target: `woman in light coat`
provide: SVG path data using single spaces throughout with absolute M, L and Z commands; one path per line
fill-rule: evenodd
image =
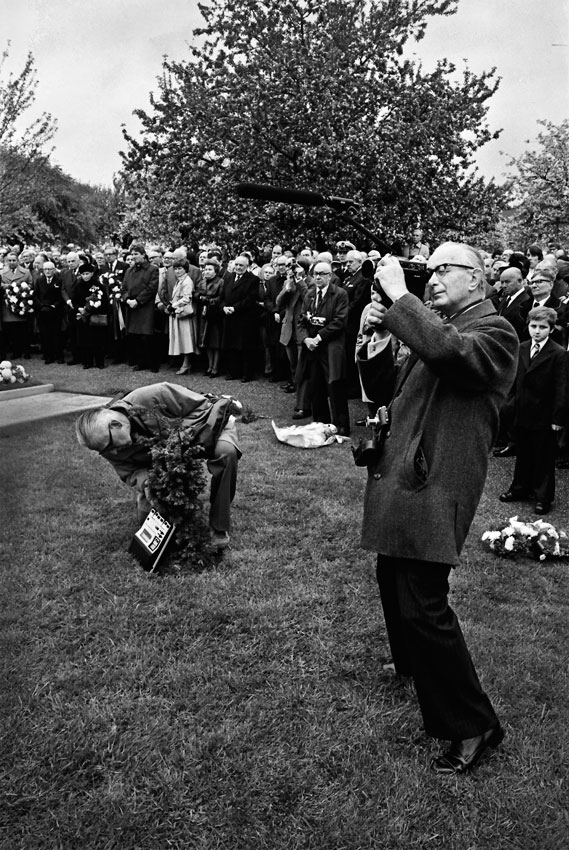
M 180 259 L 174 262 L 173 267 L 176 278 L 176 282 L 173 290 L 169 312 L 169 355 L 184 355 L 183 363 L 176 374 L 180 375 L 187 374 L 190 370 L 190 355 L 197 351 L 196 319 L 193 301 L 194 291 L 194 282 L 188 274 L 189 267 L 188 260 Z

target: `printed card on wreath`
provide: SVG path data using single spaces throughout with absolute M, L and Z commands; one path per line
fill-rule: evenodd
M 128 550 L 139 562 L 145 571 L 150 572 L 154 571 L 165 552 L 175 530 L 175 526 L 162 517 L 156 510 L 152 509 L 141 527 L 134 535 Z

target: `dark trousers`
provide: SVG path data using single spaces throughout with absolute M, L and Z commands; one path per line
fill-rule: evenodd
M 225 365 L 231 377 L 236 378 L 243 377 L 241 378 L 252 379 L 255 374 L 255 366 L 257 353 L 255 349 L 225 349 L 223 355 Z
M 157 340 L 154 334 L 127 334 L 127 344 L 129 355 L 129 363 L 148 369 L 158 371 L 160 363 Z
M 516 447 L 516 460 L 513 479 L 511 487 L 512 492 L 524 495 L 534 494 L 536 501 L 549 503 L 553 501 L 555 496 L 555 469 L 556 447 L 555 433 L 551 429 L 535 430 L 517 427 L 514 432 Z
M 47 312 L 38 312 L 36 317 L 38 326 L 41 347 L 44 358 L 48 361 L 59 360 L 63 359 L 63 343 L 64 345 L 61 316 L 54 310 Z
M 284 347 L 289 362 L 290 370 L 290 382 L 296 385 L 296 390 L 295 405 L 297 410 L 302 410 L 308 413 L 311 409 L 310 400 L 309 384 L 306 378 L 298 378 L 297 374 L 297 370 L 301 349 L 301 344 L 293 341 Z
M 309 393 L 313 417 L 314 421 L 327 423 L 331 422 L 338 428 L 342 428 L 347 436 L 350 432 L 349 411 L 345 380 L 329 381 L 329 372 L 327 360 L 313 357 L 310 363 Z
M 413 677 L 426 732 L 430 736 L 446 740 L 459 740 L 479 735 L 499 723 L 488 698 L 482 689 L 463 636 L 457 617 L 448 604 L 448 578 L 451 566 L 443 564 L 377 555 L 377 577 L 388 636 L 396 672 Z
M 3 347 L 2 356 L 10 354 L 15 358 L 30 354 L 30 338 L 28 322 L 26 321 L 5 321 L 3 325 Z

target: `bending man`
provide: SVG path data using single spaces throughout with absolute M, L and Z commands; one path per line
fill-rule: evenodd
M 212 413 L 214 406 L 212 399 L 178 385 L 165 382 L 136 389 L 119 400 L 101 408 L 84 412 L 76 421 L 76 432 L 79 443 L 94 451 L 110 462 L 121 479 L 137 491 L 138 520 L 142 523 L 150 510 L 146 487 L 151 461 L 150 449 L 138 440 L 159 434 L 165 424 L 160 419 L 182 419 L 187 427 L 197 427 Z M 212 476 L 210 496 L 210 524 L 212 531 L 212 544 L 218 548 L 225 548 L 229 543 L 230 519 L 230 506 L 235 494 L 237 477 L 237 466 L 241 453 L 238 445 L 235 418 L 231 415 L 210 448 L 207 458 L 208 469 Z M 241 404 L 233 400 L 231 410 L 237 414 L 241 412 Z

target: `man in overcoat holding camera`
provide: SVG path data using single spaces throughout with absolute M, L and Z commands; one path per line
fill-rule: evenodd
M 448 602 L 450 568 L 456 566 L 485 484 L 489 450 L 498 427 L 499 411 L 515 376 L 519 340 L 511 324 L 497 315 L 492 304 L 484 298 L 484 262 L 475 250 L 468 245 L 447 242 L 436 249 L 429 260 L 434 308 L 445 317 L 438 316 L 407 290 L 404 274 L 396 258 L 385 257 L 375 274 L 381 288 L 393 303 L 388 309 L 383 305 L 380 293 L 374 292 L 368 322 L 376 325 L 378 334 L 390 332 L 412 350 L 399 373 L 389 411 L 391 429 L 380 454 L 368 468 L 362 536 L 362 547 L 377 552 L 377 578 L 396 673 L 413 677 L 427 735 L 451 742 L 449 749 L 431 763 L 435 772 L 456 775 L 474 767 L 488 748 L 496 747 L 503 739 L 503 729 L 479 681 L 457 619 Z M 394 368 L 390 345 L 386 343 L 381 365 L 388 376 Z

